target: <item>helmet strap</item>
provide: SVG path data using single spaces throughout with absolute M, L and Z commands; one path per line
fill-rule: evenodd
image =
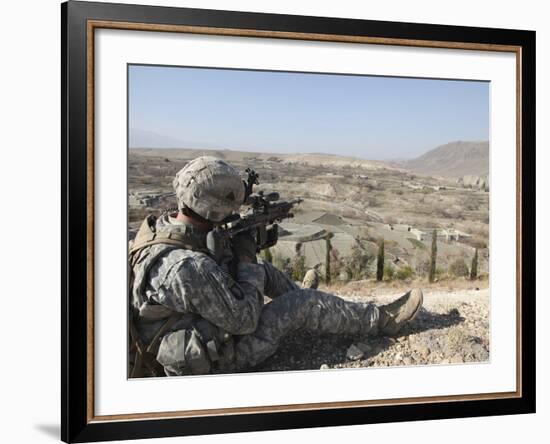
M 189 207 L 184 206 L 184 207 L 180 209 L 179 213 L 184 216 L 185 221 L 200 229 L 204 229 L 207 231 L 211 230 L 214 224 L 210 221 L 204 218 L 193 211 Z

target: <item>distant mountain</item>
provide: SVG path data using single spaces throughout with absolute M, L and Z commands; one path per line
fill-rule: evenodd
M 175 138 L 159 134 L 155 132 L 141 129 L 131 128 L 129 132 L 129 148 L 173 148 L 182 146 L 183 142 Z
M 438 147 L 429 151 L 417 158 L 402 163 L 403 167 L 412 171 L 426 175 L 439 176 L 461 177 L 467 175 L 484 176 L 489 174 L 489 141 L 470 142 L 462 141 L 456 141 Z
M 184 140 L 162 134 L 152 131 L 134 128 L 131 128 L 129 132 L 129 145 L 130 149 L 176 149 L 191 146 L 197 149 L 215 150 L 219 148 L 207 143 L 201 143 L 189 140 Z
M 244 151 L 225 149 L 205 149 L 199 148 L 195 149 L 183 148 L 135 148 L 130 145 L 132 151 L 142 156 L 164 156 L 168 158 L 192 159 L 200 156 L 211 155 L 225 160 L 228 162 L 238 162 L 245 161 L 250 162 L 268 160 L 290 164 L 327 165 L 342 167 L 355 167 L 373 170 L 384 169 L 393 169 L 397 168 L 382 161 L 360 159 L 355 157 L 332 154 L 306 153 L 299 154 Z

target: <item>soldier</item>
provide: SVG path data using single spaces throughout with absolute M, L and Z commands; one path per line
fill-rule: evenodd
M 340 334 L 362 336 L 381 334 L 395 335 L 402 325 L 416 316 L 422 304 L 422 291 L 412 290 L 389 305 L 378 307 L 372 304 L 350 302 L 333 295 L 312 289 L 301 289 L 285 274 L 268 263 L 258 260 L 256 240 L 251 233 L 242 233 L 233 238 L 231 255 L 237 260 L 236 272 L 230 273 L 227 263 L 214 260 L 206 246 L 207 235 L 214 227 L 239 210 L 246 194 L 239 172 L 222 160 L 212 157 L 199 157 L 186 165 L 176 176 L 173 183 L 178 201 L 178 211 L 158 218 L 148 217 L 143 223 L 130 250 L 130 348 L 129 377 L 200 374 L 243 370 L 257 365 L 273 354 L 284 337 L 300 329 L 321 334 Z M 273 300 L 264 306 L 264 294 Z

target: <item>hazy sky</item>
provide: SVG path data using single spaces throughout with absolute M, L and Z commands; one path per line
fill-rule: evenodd
M 321 74 L 146 66 L 131 65 L 129 69 L 129 113 L 130 147 L 175 147 L 224 149 L 269 152 L 317 152 L 348 155 L 371 159 L 412 158 L 440 145 L 457 140 L 489 140 L 489 82 L 457 81 Z

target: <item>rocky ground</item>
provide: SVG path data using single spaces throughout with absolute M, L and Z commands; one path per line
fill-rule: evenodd
M 458 364 L 468 362 L 481 362 L 489 360 L 489 343 L 490 339 L 489 320 L 490 307 L 489 290 L 486 283 L 464 282 L 452 285 L 436 285 L 424 289 L 424 302 L 423 307 L 414 321 L 404 327 L 396 337 L 375 337 L 359 338 L 336 336 L 318 336 L 303 332 L 298 332 L 285 340 L 277 353 L 255 369 L 255 371 L 275 371 L 344 368 L 446 364 Z M 365 292 L 358 283 L 354 285 L 331 290 L 340 296 L 352 301 L 367 301 L 379 304 L 384 304 L 398 297 L 403 292 L 391 287 L 384 287 Z

